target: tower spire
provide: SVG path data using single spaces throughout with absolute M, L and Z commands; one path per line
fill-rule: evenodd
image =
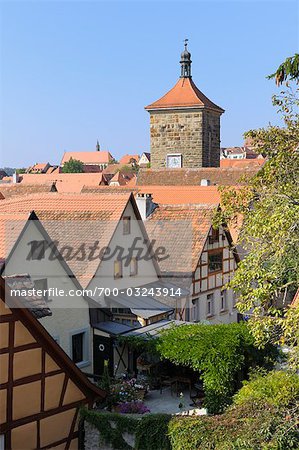
M 97 139 L 96 150 L 96 151 L 100 151 L 100 145 L 98 140 Z
M 184 50 L 181 54 L 181 58 L 180 62 L 181 66 L 181 78 L 191 78 L 191 63 L 192 63 L 191 59 L 191 55 L 187 48 L 188 43 L 188 39 L 185 39 L 184 42 Z

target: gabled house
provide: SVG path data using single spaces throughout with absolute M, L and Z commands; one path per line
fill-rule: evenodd
M 89 382 L 85 375 L 81 372 L 35 317 L 33 313 L 27 306 L 32 301 L 28 293 L 28 279 L 18 280 L 17 285 L 20 290 L 25 289 L 26 295 L 17 295 L 0 277 L 0 410 L 0 437 L 1 449 L 7 450 L 53 448 L 75 449 L 82 448 L 82 440 L 78 429 L 79 419 L 79 409 L 84 405 L 91 408 L 95 401 L 99 401 L 104 398 L 105 393 Z M 40 307 L 34 309 L 40 313 Z
M 128 165 L 137 166 L 139 162 L 140 157 L 137 154 L 133 155 L 125 154 L 119 161 L 119 163 L 123 165 Z
M 61 163 L 61 167 L 72 158 L 73 159 L 78 160 L 82 162 L 84 166 L 91 165 L 96 165 L 103 169 L 107 167 L 113 160 L 113 156 L 107 151 L 97 150 L 99 151 L 89 151 L 75 152 L 71 151 L 69 152 L 65 152 L 62 158 Z
M 49 162 L 45 163 L 36 163 L 32 166 L 27 169 L 26 173 L 38 174 L 47 173 L 48 169 L 50 169 L 51 166 Z
M 230 323 L 238 320 L 237 312 L 234 307 L 235 303 L 234 291 L 222 288 L 233 276 L 238 260 L 238 256 L 231 247 L 232 239 L 229 231 L 221 225 L 217 231 L 212 226 L 212 220 L 216 205 L 160 205 L 153 212 L 145 223 L 150 240 L 155 241 L 155 246 L 164 246 L 166 258 L 160 262 L 160 266 L 162 279 L 170 280 L 176 285 L 180 284 L 190 289 L 190 295 L 188 299 L 184 298 L 176 306 L 175 318 L 181 320 L 217 323 Z
M 148 152 L 143 152 L 140 158 L 139 162 L 139 166 L 145 168 L 150 164 L 151 160 L 151 154 Z
M 35 195 L 3 201 L 0 206 L 0 216 L 9 230 L 9 244 L 2 252 L 6 259 L 5 274 L 10 275 L 26 271 L 39 286 L 48 293 L 52 316 L 41 319 L 42 323 L 83 371 L 101 373 L 105 357 L 100 351 L 103 334 L 102 329 L 103 322 L 111 322 L 136 327 L 169 317 L 174 309 L 155 292 L 168 287 L 159 280 L 159 270 L 149 242 L 132 193 L 116 194 L 53 194 Z M 17 212 L 23 216 L 30 210 L 34 211 L 23 229 L 18 222 L 8 220 L 10 213 L 13 220 Z M 22 230 L 21 235 L 13 247 L 13 234 L 19 235 Z M 113 340 L 109 338 L 109 345 L 113 350 Z M 113 368 L 113 361 L 110 357 L 111 371 Z M 143 294 L 134 291 L 138 288 Z M 167 289 L 175 288 L 170 284 Z M 41 247 L 36 248 L 37 242 Z
M 1 272 L 4 276 L 16 278 L 16 276 L 26 272 L 34 283 L 36 288 L 44 293 L 44 297 L 48 306 L 51 311 L 51 315 L 39 317 L 40 322 L 50 334 L 76 364 L 81 369 L 89 373 L 93 373 L 93 343 L 90 325 L 89 306 L 92 300 L 81 291 L 81 287 L 63 257 L 51 258 L 52 253 L 57 251 L 56 247 L 46 230 L 34 212 L 5 213 L 0 212 L 0 226 L 2 239 L 0 248 L 2 265 Z M 20 198 L 13 201 L 5 201 L 7 210 L 12 202 L 15 206 L 21 201 Z M 58 225 L 53 219 L 47 229 Z M 39 243 L 41 247 L 34 250 L 35 243 Z M 24 212 L 27 207 L 24 203 Z

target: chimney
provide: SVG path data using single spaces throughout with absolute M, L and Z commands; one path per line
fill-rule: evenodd
M 14 172 L 13 175 L 13 182 L 14 184 L 19 183 L 19 174 L 16 172 Z
M 142 220 L 146 220 L 149 215 L 156 209 L 157 205 L 152 200 L 152 194 L 142 193 L 137 193 L 136 200 L 137 206 L 139 210 Z
M 203 186 L 209 186 L 211 185 L 211 181 L 207 179 L 201 179 L 201 181 L 200 185 Z

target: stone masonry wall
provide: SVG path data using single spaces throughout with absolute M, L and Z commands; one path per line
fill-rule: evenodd
M 211 111 L 191 109 L 191 110 L 150 111 L 150 118 L 151 158 L 151 166 L 153 169 L 166 167 L 166 158 L 167 154 L 182 154 L 182 166 L 186 168 L 196 168 L 213 166 L 218 168 L 220 155 L 220 115 Z

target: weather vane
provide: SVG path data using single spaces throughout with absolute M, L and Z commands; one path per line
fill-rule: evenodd
M 184 43 L 185 49 L 187 48 L 188 40 L 189 39 L 184 39 Z

